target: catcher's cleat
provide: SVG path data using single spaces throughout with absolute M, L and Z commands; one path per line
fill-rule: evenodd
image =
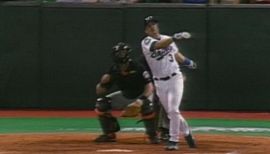
M 194 139 L 192 135 L 193 134 L 188 134 L 190 135 L 185 136 L 185 139 L 187 143 L 190 148 L 196 148 L 196 144 Z
M 154 136 L 150 137 L 149 135 L 149 138 L 150 144 L 159 144 L 160 142 L 159 138 L 156 136 Z
M 116 135 L 114 134 L 103 134 L 99 136 L 93 141 L 96 142 L 116 142 Z
M 167 146 L 166 144 L 165 150 L 170 151 L 178 150 L 179 149 L 178 142 L 170 141 L 168 141 Z
M 168 142 L 169 141 L 169 137 L 170 137 L 168 132 L 161 132 L 160 135 L 160 140 L 164 142 Z

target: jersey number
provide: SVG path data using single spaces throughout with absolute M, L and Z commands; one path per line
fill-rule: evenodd
M 169 60 L 170 62 L 174 62 L 174 59 L 172 54 L 167 55 L 169 56 Z

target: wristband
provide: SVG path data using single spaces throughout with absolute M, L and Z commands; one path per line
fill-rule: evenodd
M 192 62 L 193 61 L 187 58 L 186 57 L 182 64 L 185 65 L 189 66 Z

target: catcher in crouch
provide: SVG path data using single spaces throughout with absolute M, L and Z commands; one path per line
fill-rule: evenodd
M 148 72 L 140 65 L 131 59 L 129 55 L 131 49 L 126 43 L 120 42 L 112 48 L 112 56 L 114 63 L 109 70 L 109 71 L 102 76 L 100 81 L 96 87 L 96 91 L 98 98 L 96 102 L 95 110 L 98 115 L 98 119 L 102 128 L 103 134 L 97 137 L 94 141 L 97 142 L 116 142 L 116 134 L 120 129 L 120 127 L 116 117 L 111 114 L 112 107 L 113 109 L 116 102 L 119 107 L 121 105 L 120 109 L 123 109 L 121 116 L 126 117 L 134 117 L 140 114 L 144 124 L 148 138 L 151 144 L 158 144 L 159 142 L 157 135 L 156 116 L 155 112 L 156 108 L 156 97 L 154 94 L 154 87 L 150 76 Z M 119 91 L 108 94 L 108 92 L 114 84 L 121 90 Z M 120 96 L 117 103 L 115 100 L 116 98 Z M 123 101 L 118 101 L 121 99 Z

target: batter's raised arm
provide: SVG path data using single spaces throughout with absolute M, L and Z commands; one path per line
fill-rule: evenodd
M 185 57 L 182 53 L 178 52 L 175 53 L 175 58 L 178 63 L 180 64 L 184 62 L 185 58 Z
M 171 37 L 167 37 L 169 38 L 166 38 L 156 42 L 155 41 L 153 47 L 154 45 L 154 49 L 159 49 L 168 47 L 173 41 L 173 38 Z
M 192 60 L 186 57 L 182 54 L 180 52 L 176 52 L 178 53 L 175 53 L 175 58 L 178 63 L 183 65 L 191 69 L 196 69 L 197 68 L 197 64 Z
M 175 41 L 184 39 L 188 39 L 191 38 L 191 34 L 188 32 L 178 32 L 180 33 L 176 33 L 172 35 L 174 36 L 170 37 L 157 41 L 156 43 L 155 41 L 154 48 L 155 49 L 159 49 L 168 47 L 169 45 Z

